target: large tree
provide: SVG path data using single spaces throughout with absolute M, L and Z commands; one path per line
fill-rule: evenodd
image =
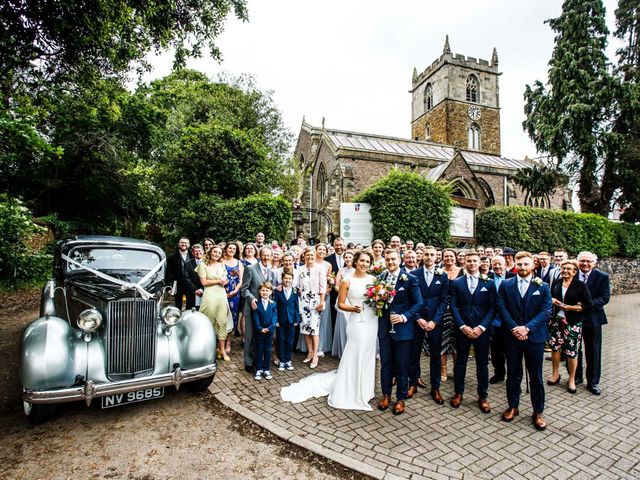
M 619 99 L 619 111 L 614 122 L 614 130 L 623 134 L 623 142 L 618 159 L 618 185 L 621 193 L 619 204 L 624 210 L 622 219 L 634 222 L 640 220 L 640 0 L 620 0 L 615 13 L 617 28 L 615 35 L 624 42 L 624 46 L 618 50 L 618 61 L 616 72 L 622 81 Z
M 97 1 L 75 0 L 4 0 L 0 5 L 0 86 L 3 102 L 7 107 L 17 91 L 33 90 L 43 85 L 63 83 L 77 85 L 102 77 L 126 74 L 134 64 L 141 69 L 149 68 L 144 58 L 151 51 L 162 51 L 173 47 L 176 66 L 183 66 L 188 56 L 200 56 L 204 47 L 208 47 L 214 58 L 219 59 L 221 54 L 214 41 L 223 28 L 225 19 L 232 10 L 239 19 L 247 20 L 246 0 L 154 0 L 142 2 L 133 0 L 105 0 Z
M 618 93 L 618 85 L 613 75 L 605 51 L 608 33 L 605 20 L 605 9 L 601 0 L 564 0 L 560 17 L 546 21 L 555 33 L 555 45 L 549 65 L 547 85 L 537 80 L 532 87 L 527 85 L 524 96 L 526 119 L 523 126 L 539 151 L 550 154 L 561 165 L 577 178 L 581 211 L 605 215 L 609 212 L 616 190 L 616 151 L 620 142 L 619 134 L 611 129 L 611 120 Z

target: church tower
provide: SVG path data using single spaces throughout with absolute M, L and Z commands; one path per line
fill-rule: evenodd
M 500 155 L 500 125 L 498 73 L 498 57 L 495 47 L 490 62 L 484 60 L 457 54 L 452 54 L 447 35 L 442 55 L 420 74 L 414 69 L 412 83 L 412 139 L 425 140 L 461 148 Z

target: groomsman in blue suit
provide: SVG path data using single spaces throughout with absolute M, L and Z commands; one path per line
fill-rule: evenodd
M 492 364 L 494 369 L 494 374 L 489 380 L 489 384 L 495 384 L 503 382 L 506 376 L 505 338 L 505 333 L 501 327 L 502 323 L 497 307 L 493 324 L 492 332 L 490 341 L 491 347 L 490 351 Z M 493 279 L 496 287 L 496 292 L 498 292 L 503 281 L 516 276 L 516 274 L 506 270 L 505 258 L 500 255 L 495 255 L 492 259 L 492 271 L 487 275 Z M 512 335 L 508 331 L 506 335 Z
M 610 299 L 610 280 L 607 274 L 594 268 L 597 261 L 597 256 L 590 252 L 581 252 L 577 257 L 580 271 L 578 279 L 586 283 L 592 297 L 593 303 L 592 308 L 584 314 L 583 329 L 583 336 L 586 365 L 586 377 L 588 390 L 595 395 L 600 395 L 601 391 L 599 385 L 601 374 L 602 337 L 602 326 L 608 323 L 604 308 Z M 582 350 L 579 355 L 579 359 L 576 377 L 576 383 L 584 382 L 582 362 Z
M 533 411 L 532 421 L 537 430 L 546 430 L 547 424 L 543 417 L 545 398 L 542 373 L 544 357 L 544 343 L 549 337 L 547 325 L 552 313 L 552 303 L 549 286 L 533 275 L 533 257 L 531 253 L 522 251 L 516 254 L 515 261 L 517 277 L 503 281 L 497 297 L 497 304 L 502 320 L 503 333 L 507 334 L 505 345 L 507 365 L 507 395 L 509 407 L 502 415 L 503 421 L 510 422 L 519 414 L 519 405 L 523 372 L 522 367 L 522 359 L 524 355 L 526 367 L 530 377 L 530 388 Z
M 419 316 L 414 326 L 414 336 L 412 342 L 412 350 L 409 365 L 409 386 L 407 398 L 411 398 L 416 394 L 421 374 L 420 361 L 425 333 L 428 341 L 430 354 L 430 377 L 431 395 L 435 402 L 442 405 L 444 401 L 440 392 L 440 384 L 441 358 L 443 317 L 447 307 L 449 290 L 449 280 L 446 272 L 435 266 L 437 251 L 434 246 L 426 246 L 423 250 L 423 267 L 411 272 L 418 280 L 423 301 Z M 411 254 L 408 251 L 405 257 Z
M 453 408 L 457 408 L 462 404 L 468 358 L 471 345 L 474 346 L 476 364 L 478 403 L 480 410 L 484 413 L 490 413 L 491 407 L 488 401 L 489 371 L 488 367 L 489 359 L 491 328 L 495 315 L 496 288 L 493 280 L 479 272 L 480 262 L 480 255 L 474 251 L 467 251 L 465 258 L 465 275 L 452 281 L 450 289 L 451 305 L 451 311 L 457 328 L 456 333 L 457 356 L 454 368 L 454 382 L 455 394 L 450 403 Z
M 554 265 L 550 263 L 551 257 L 549 252 L 544 251 L 539 253 L 538 257 L 540 266 L 537 268 L 535 273 L 537 277 L 541 278 L 543 282 L 551 287 L 552 279 L 551 275 L 555 267 Z
M 383 396 L 378 405 L 379 410 L 385 410 L 390 407 L 392 388 L 392 378 L 396 376 L 396 394 L 397 400 L 392 409 L 393 414 L 398 415 L 404 413 L 408 387 L 408 370 L 414 327 L 414 323 L 419 316 L 422 305 L 422 299 L 417 278 L 411 274 L 404 271 L 400 268 L 400 254 L 398 250 L 388 248 L 385 252 L 385 265 L 387 269 L 382 278 L 387 284 L 394 287 L 397 293 L 390 305 L 379 319 L 378 328 L 378 333 L 381 367 L 381 388 Z

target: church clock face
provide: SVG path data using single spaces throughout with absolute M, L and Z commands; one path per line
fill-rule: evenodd
M 476 121 L 480 119 L 481 117 L 481 112 L 479 108 L 475 105 L 470 105 L 468 108 L 468 115 L 470 119 Z

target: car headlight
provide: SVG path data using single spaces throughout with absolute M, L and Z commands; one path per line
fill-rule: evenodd
M 167 326 L 173 326 L 179 323 L 182 314 L 181 310 L 174 306 L 167 306 L 162 310 L 161 315 L 162 319 Z
M 97 310 L 92 308 L 93 309 L 87 309 L 80 313 L 77 323 L 79 328 L 85 332 L 91 333 L 97 330 L 100 326 L 102 322 L 102 315 Z

